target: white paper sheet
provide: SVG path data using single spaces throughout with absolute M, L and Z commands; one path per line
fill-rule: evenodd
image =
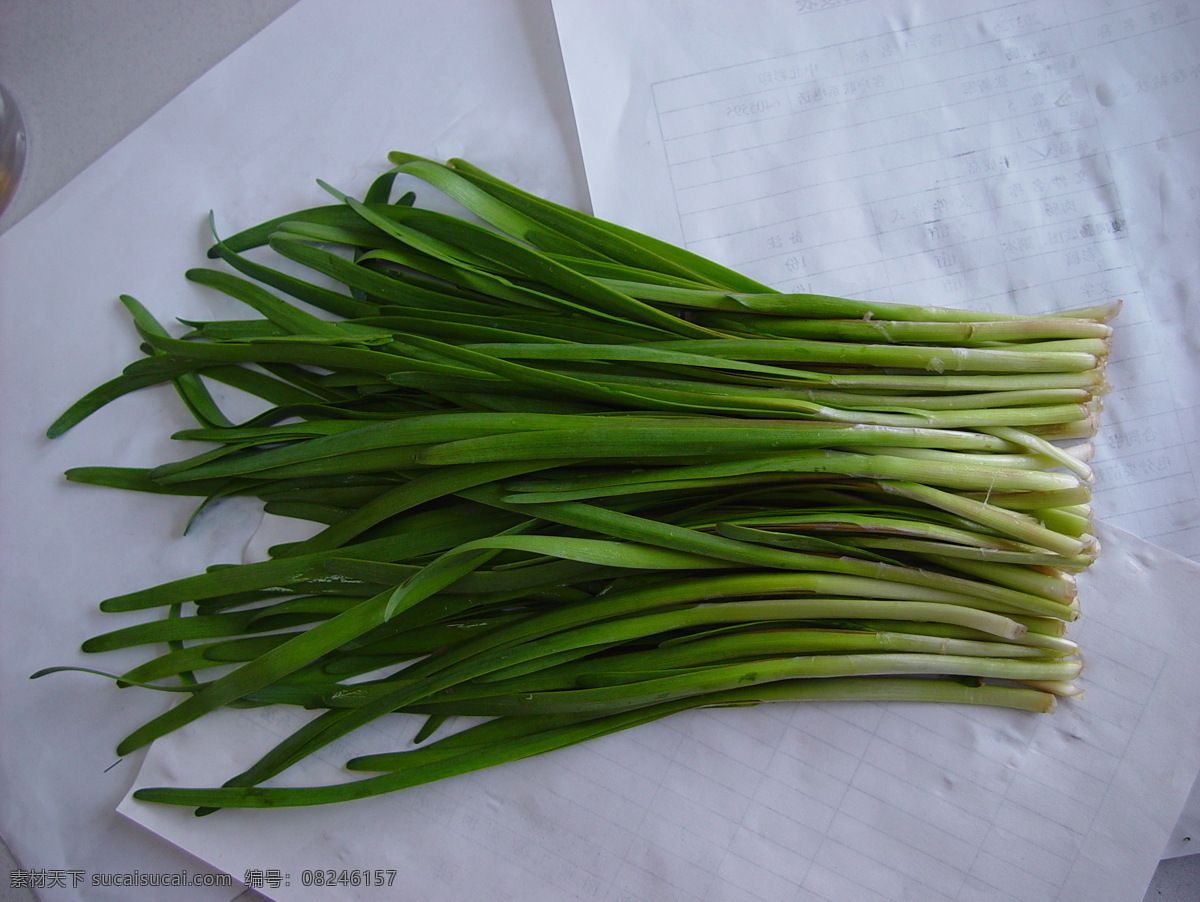
M 1037 312 L 1122 298 L 1102 433 L 1096 444 L 1096 508 L 1109 522 L 1200 561 L 1200 359 L 1195 299 L 1200 270 L 1195 251 L 1200 225 L 1200 5 L 1184 2 L 902 2 L 608 3 L 556 0 L 555 9 L 595 211 L 710 254 L 785 290 Z M 1185 855 L 1200 814 L 1200 791 L 1164 855 Z
M 1195 717 L 1182 700 L 1196 695 L 1194 632 L 1175 633 L 1178 617 L 1191 624 L 1195 614 L 1176 609 L 1195 593 L 1195 566 L 1115 532 L 1106 535 L 1108 569 L 1093 574 L 1089 618 L 1081 635 L 1090 650 L 1088 706 L 1071 706 L 1052 719 L 1015 718 L 1006 713 L 847 706 L 693 715 L 538 760 L 412 792 L 399 811 L 382 799 L 330 811 L 322 817 L 323 843 L 341 849 L 356 835 L 358 852 L 339 861 L 385 860 L 415 896 L 452 899 L 480 892 L 481 875 L 489 875 L 493 897 L 616 898 L 907 898 L 1139 899 L 1196 770 Z M 230 811 L 222 815 L 239 840 L 212 844 L 183 812 L 126 802 L 122 809 L 167 836 L 186 836 L 189 847 L 233 870 L 250 861 L 278 872 L 282 885 L 267 891 L 281 899 L 320 897 L 297 883 L 295 859 L 270 858 L 251 816 Z M 1162 633 L 1156 627 L 1125 640 L 1121 599 L 1149 594 L 1165 603 Z M 355 738 L 353 749 L 337 748 L 290 779 L 312 781 L 345 779 L 333 766 L 347 754 L 390 747 L 399 737 Z M 661 208 L 650 184 L 623 177 L 645 159 L 645 131 L 633 127 L 634 144 L 617 143 L 625 190 Z M 379 811 L 408 842 L 421 836 L 417 855 L 407 844 L 389 857 L 390 838 L 368 855 L 358 825 Z M 197 725 L 175 741 L 211 760 L 210 783 L 238 769 L 253 756 L 219 767 L 223 754 Z M 139 786 L 181 779 L 172 747 L 159 744 L 139 778 Z M 625 123 L 587 105 L 587 97 L 574 93 L 584 143 L 590 130 L 621 134 Z M 602 28 L 623 18 L 606 4 L 588 4 L 601 21 L 588 23 L 587 53 L 602 54 Z M 278 820 L 300 840 L 310 822 L 306 813 L 286 812 Z M 625 83 L 623 69 L 592 56 L 600 81 Z M 463 865 L 446 852 L 464 844 L 477 850 L 475 863 Z M 672 29 L 650 27 L 662 61 Z M 705 36 L 681 32 L 676 39 L 691 52 Z M 1163 590 L 1127 581 L 1154 577 L 1167 580 Z M 1145 652 L 1150 670 L 1129 669 Z M 629 8 L 625 26 L 636 25 L 640 12 Z M 623 64 L 637 68 L 643 58 L 635 52 Z M 728 49 L 727 33 L 710 42 Z M 567 44 L 568 65 L 579 59 Z
M 1087 611 L 1077 635 L 1088 650 L 1084 698 L 1047 715 L 930 705 L 857 703 L 765 706 L 689 713 L 569 749 L 397 794 L 318 810 L 226 811 L 198 821 L 186 810 L 125 800 L 122 812 L 229 872 L 264 869 L 278 881 L 263 891 L 278 900 L 323 900 L 329 891 L 303 885 L 306 869 L 376 868 L 394 872 L 395 896 L 439 902 L 475 898 L 494 900 L 791 900 L 841 902 L 912 900 L 1139 902 L 1200 762 L 1200 685 L 1194 677 L 1200 646 L 1200 566 L 1115 529 L 1101 529 L 1104 554 L 1083 585 Z M 299 722 L 283 713 L 221 711 L 154 745 L 135 785 L 214 785 L 242 768 Z M 298 766 L 284 783 L 343 782 L 340 762 L 353 755 L 404 747 L 413 726 L 399 721 L 350 738 Z M 338 899 L 383 899 L 378 887 L 338 888 Z M 245 746 L 231 749 L 229 734 L 245 736 Z
M 90 880 L 101 873 L 213 873 L 210 868 L 114 811 L 140 767 L 140 753 L 117 761 L 114 743 L 175 699 L 137 691 L 119 692 L 102 679 L 65 673 L 30 682 L 27 676 L 46 665 L 79 665 L 121 671 L 144 658 L 139 651 L 87 657 L 77 650 L 85 638 L 141 619 L 96 612 L 99 599 L 157 581 L 200 571 L 211 562 L 241 560 L 260 519 L 248 509 L 222 505 L 181 539 L 193 503 L 65 484 L 60 473 L 69 467 L 97 464 L 143 466 L 183 454 L 165 435 L 189 424 L 171 390 L 148 390 L 122 400 L 60 439 L 47 442 L 43 431 L 68 404 L 139 356 L 137 338 L 116 296 L 131 293 L 169 324 L 175 316 L 245 315 L 182 278 L 187 267 L 204 265 L 209 209 L 227 232 L 286 210 L 329 202 L 316 177 L 358 194 L 385 168 L 389 149 L 468 157 L 573 206 L 587 202 L 549 5 L 499 0 L 345 4 L 306 0 L 225 60 L 64 189 L 0 237 L 0 700 L 0 831 L 24 871 L 83 871 L 83 886 L 69 873 L 36 879 L 67 884 L 33 889 L 44 900 L 220 902 L 242 889 L 98 888 Z

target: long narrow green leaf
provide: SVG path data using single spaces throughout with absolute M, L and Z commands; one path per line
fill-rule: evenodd
M 1007 705 L 1027 710 L 1050 710 L 1054 696 L 1032 690 L 995 686 L 975 687 L 952 681 L 853 678 L 834 678 L 825 680 L 783 681 L 775 684 L 746 687 L 649 706 L 629 712 L 573 721 L 536 720 L 508 735 L 497 736 L 496 726 L 478 744 L 455 740 L 455 755 L 441 756 L 435 744 L 412 754 L 415 760 L 369 756 L 352 761 L 354 769 L 387 768 L 387 773 L 357 781 L 316 787 L 229 787 L 220 789 L 142 788 L 134 793 L 139 800 L 189 806 L 269 808 L 327 804 L 388 793 L 580 743 L 596 737 L 649 722 L 692 707 L 755 704 L 765 701 L 881 699 Z

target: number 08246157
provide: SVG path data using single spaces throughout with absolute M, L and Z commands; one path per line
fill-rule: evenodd
M 301 883 L 305 886 L 392 886 L 397 875 L 396 869 L 317 869 L 301 871 Z

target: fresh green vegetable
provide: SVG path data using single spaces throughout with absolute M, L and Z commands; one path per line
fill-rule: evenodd
M 375 795 L 570 745 L 691 708 L 797 700 L 884 699 L 995 705 L 1040 712 L 1075 693 L 1081 658 L 1064 630 L 1079 614 L 1074 577 L 1094 559 L 1086 442 L 1096 428 L 1115 304 L 1030 317 L 780 293 L 689 252 L 530 195 L 459 159 L 443 164 L 399 153 L 361 202 L 325 185 L 338 203 L 297 211 L 216 241 L 208 254 L 229 269 L 191 269 L 186 277 L 250 307 L 248 319 L 190 323 L 176 338 L 135 299 L 124 297 L 147 355 L 70 407 L 48 430 L 55 437 L 126 392 L 171 382 L 198 423 L 174 436 L 203 450 L 154 468 L 88 467 L 67 472 L 74 482 L 201 498 L 201 507 L 231 495 L 258 497 L 268 512 L 312 522 L 310 538 L 273 548 L 264 562 L 225 566 L 102 601 L 104 611 L 164 610 L 166 616 L 90 638 L 88 653 L 142 644 L 158 651 L 114 681 L 186 696 L 118 744 L 125 754 L 222 706 L 299 705 L 322 713 L 220 789 L 139 789 L 138 798 L 199 808 L 313 805 Z M 384 716 L 422 722 L 411 748 L 352 759 L 347 768 L 381 775 L 332 786 L 281 789 L 261 784 L 336 738 Z M 397 178 L 424 181 L 463 206 L 458 216 L 389 200 Z M 217 405 L 230 390 L 260 399 L 260 413 L 236 424 Z M 456 730 L 459 715 L 488 719 Z

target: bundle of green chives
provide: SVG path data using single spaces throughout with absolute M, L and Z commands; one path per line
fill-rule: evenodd
M 268 512 L 314 523 L 312 537 L 271 549 L 268 561 L 227 566 L 102 601 L 103 611 L 165 609 L 167 616 L 97 636 L 83 645 L 89 653 L 140 645 L 165 649 L 115 680 L 185 696 L 118 744 L 125 754 L 221 706 L 296 705 L 321 713 L 220 789 L 143 788 L 140 799 L 212 809 L 320 804 L 388 792 L 573 744 L 690 708 L 805 699 L 897 699 L 1051 710 L 1056 696 L 1073 696 L 1081 658 L 1064 629 L 1079 613 L 1074 576 L 1093 560 L 1087 438 L 1096 432 L 1114 304 L 1031 317 L 780 293 L 687 251 L 530 195 L 459 159 L 443 164 L 400 153 L 360 202 L 324 185 L 338 202 L 274 219 L 212 245 L 224 268 L 189 270 L 187 277 L 247 304 L 257 318 L 192 323 L 174 338 L 135 299 L 124 297 L 147 355 L 73 405 L 48 431 L 55 437 L 114 398 L 144 386 L 172 382 L 198 424 L 174 437 L 207 445 L 199 454 L 148 470 L 97 466 L 69 471 L 74 481 L 202 498 L 256 496 Z M 263 783 L 334 739 L 383 716 L 423 718 L 412 747 L 346 763 L 374 776 L 328 786 L 280 789 Z M 413 193 L 391 200 L 399 175 L 424 181 L 462 205 L 460 217 L 415 207 Z M 234 424 L 208 393 L 212 381 L 260 399 L 261 413 Z M 269 265 L 272 253 L 313 272 L 310 282 Z M 457 715 L 485 719 L 455 730 Z

